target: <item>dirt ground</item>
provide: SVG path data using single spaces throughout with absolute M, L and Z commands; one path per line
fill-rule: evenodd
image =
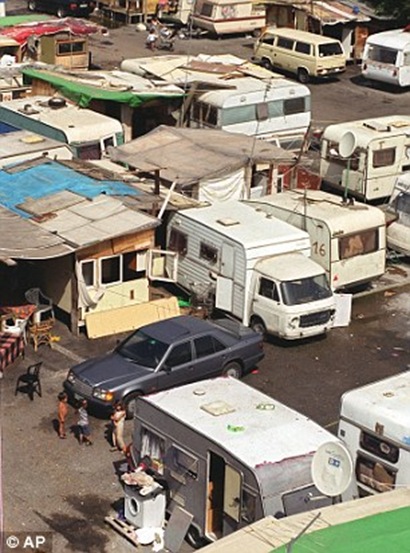
M 120 336 L 90 341 L 84 335 L 75 339 L 63 324 L 57 323 L 53 333 L 58 339 L 51 349 L 42 345 L 36 354 L 31 345 L 27 345 L 25 359 L 20 359 L 7 369 L 0 383 L 0 409 L 3 464 L 2 479 L 5 532 L 19 536 L 24 532 L 52 532 L 53 553 L 102 553 L 135 551 L 134 547 L 104 524 L 104 516 L 118 513 L 123 495 L 118 475 L 125 461 L 120 453 L 111 453 L 107 433 L 107 421 L 93 417 L 91 421 L 94 445 L 90 447 L 80 446 L 71 432 L 66 440 L 59 440 L 54 427 L 57 407 L 57 396 L 69 368 L 82 359 L 108 351 Z M 266 343 L 266 356 L 256 373 L 247 377 L 246 381 L 306 414 L 334 431 L 340 395 L 348 388 L 404 370 L 410 366 L 408 326 L 410 290 L 408 286 L 390 294 L 384 292 L 355 301 L 352 325 L 332 331 L 327 338 L 289 347 L 280 347 L 274 342 Z M 360 79 L 358 66 L 350 66 L 340 80 L 311 85 L 313 116 L 316 125 L 325 125 L 332 122 L 391 114 L 410 114 L 410 93 L 371 87 Z M 111 30 L 108 37 L 92 37 L 91 42 L 93 65 L 103 68 L 118 68 L 122 59 L 148 55 L 144 45 L 146 33 L 136 31 L 135 25 Z M 194 55 L 200 53 L 231 53 L 250 59 L 253 40 L 250 36 L 218 40 L 200 39 L 176 42 L 175 53 Z M 18 375 L 25 371 L 28 365 L 43 360 L 41 372 L 42 396 L 31 401 L 25 394 L 15 394 L 15 386 Z M 24 10 L 25 1 L 9 0 L 7 7 Z M 127 439 L 131 440 L 132 422 L 126 422 Z M 76 414 L 71 409 L 69 424 L 75 425 Z M 185 545 L 183 551 L 191 550 Z

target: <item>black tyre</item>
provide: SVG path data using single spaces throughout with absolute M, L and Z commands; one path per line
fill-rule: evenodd
M 127 420 L 132 419 L 133 419 L 134 416 L 136 412 L 136 403 L 138 398 L 142 396 L 142 392 L 134 392 L 125 397 L 123 402 L 126 412 L 126 416 Z
M 297 77 L 300 83 L 305 84 L 309 82 L 310 78 L 308 71 L 306 69 L 300 68 L 297 73 Z
M 36 11 L 37 7 L 37 5 L 35 1 L 34 0 L 30 0 L 28 3 L 28 10 L 30 11 L 34 11 L 32 12 Z
M 206 541 L 196 526 L 191 525 L 187 533 L 185 538 L 188 544 L 195 549 L 199 549 L 205 545 Z
M 272 65 L 269 59 L 265 58 L 264 57 L 261 61 L 261 66 L 268 70 L 272 70 Z
M 255 318 L 251 320 L 250 326 L 254 331 L 259 333 L 263 335 L 265 338 L 266 334 L 266 327 L 264 323 L 261 319 L 255 317 Z
M 223 376 L 227 376 L 232 377 L 238 379 L 240 379 L 242 375 L 242 369 L 239 363 L 237 362 L 230 362 L 224 367 L 223 372 Z

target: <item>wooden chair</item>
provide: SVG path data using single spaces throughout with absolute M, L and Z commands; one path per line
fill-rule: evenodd
M 40 397 L 42 396 L 41 385 L 39 374 L 42 363 L 43 362 L 39 362 L 35 364 L 28 367 L 26 372 L 18 377 L 15 390 L 15 396 L 19 392 L 23 392 L 28 394 L 31 400 L 33 400 L 35 391 Z
M 51 346 L 51 331 L 54 325 L 54 319 L 49 319 L 44 321 L 38 322 L 34 322 L 29 324 L 29 336 L 33 343 L 34 351 L 37 352 L 39 346 L 43 344 Z

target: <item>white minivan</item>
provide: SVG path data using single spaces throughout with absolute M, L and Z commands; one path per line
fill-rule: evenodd
M 303 83 L 307 83 L 312 78 L 325 78 L 342 73 L 346 67 L 346 56 L 341 43 L 336 39 L 294 29 L 269 27 L 255 43 L 253 59 L 268 69 L 278 68 L 297 75 L 298 80 Z

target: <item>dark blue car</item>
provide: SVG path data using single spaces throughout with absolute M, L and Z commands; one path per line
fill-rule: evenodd
M 96 2 L 93 0 L 28 0 L 28 11 L 35 11 L 55 14 L 60 18 L 71 16 L 88 17 L 94 10 L 96 6 Z
M 236 322 L 228 319 L 211 321 L 189 316 L 178 316 L 147 325 L 137 330 L 117 346 L 113 352 L 103 356 L 85 361 L 71 369 L 63 385 L 71 398 L 78 399 L 86 398 L 90 405 L 110 412 L 114 402 L 119 400 L 124 402 L 129 418 L 135 411 L 136 398 L 141 395 L 220 375 L 229 375 L 238 378 L 252 369 L 263 357 L 263 336 Z

